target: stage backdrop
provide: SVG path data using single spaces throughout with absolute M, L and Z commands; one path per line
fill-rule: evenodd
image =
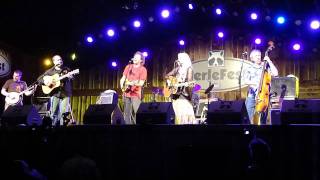
M 215 84 L 214 90 L 216 97 L 222 100 L 226 100 L 245 99 L 247 87 L 242 88 L 240 97 L 239 90 L 238 76 L 242 60 L 244 59 L 244 65 L 248 64 L 247 57 L 242 55 L 244 51 L 247 52 L 256 47 L 240 38 L 232 37 L 228 40 L 224 41 L 213 38 L 196 35 L 191 35 L 185 39 L 187 43 L 185 49 L 178 49 L 176 40 L 150 45 L 150 56 L 147 60 L 145 65 L 148 71 L 148 76 L 144 90 L 144 102 L 157 101 L 168 101 L 160 94 L 164 84 L 164 75 L 171 70 L 179 52 L 184 51 L 189 54 L 194 64 L 195 73 L 194 78 L 201 87 L 200 94 L 201 98 L 205 100 L 206 96 L 203 91 L 209 86 L 210 81 Z M 71 61 L 64 57 L 66 66 L 67 65 L 72 69 L 80 68 L 80 74 L 76 76 L 73 85 L 73 97 L 71 98 L 72 110 L 76 120 L 81 124 L 83 120 L 83 115 L 90 104 L 95 104 L 100 93 L 108 89 L 116 90 L 119 94 L 119 104 L 122 109 L 121 92 L 119 88 L 119 81 L 122 75 L 123 69 L 135 51 L 140 49 L 133 44 L 119 47 L 120 52 L 115 52 L 118 56 L 120 60 L 119 67 L 114 69 L 106 65 L 103 50 L 91 48 L 91 50 L 95 50 L 89 57 L 85 58 L 80 54 L 78 61 Z M 281 77 L 291 74 L 299 78 L 300 86 L 299 98 L 320 98 L 320 53 L 316 51 L 298 53 L 293 53 L 288 50 L 288 45 L 275 42 L 275 49 L 271 51 L 270 56 L 278 68 Z M 12 70 L 16 69 L 20 69 L 24 72 L 23 79 L 29 84 L 35 81 L 40 74 L 50 67 L 44 67 L 42 62 L 44 57 L 33 55 L 31 56 L 15 48 L 0 43 L 0 48 L 11 61 L 10 73 L 4 72 L 0 78 L 2 86 L 7 79 L 12 78 Z M 0 64 L 2 69 L 7 67 L 2 57 Z M 225 61 L 212 61 L 212 57 L 218 58 L 221 57 Z M 1 95 L 1 108 L 3 108 L 5 98 Z M 25 104 L 30 103 L 30 97 L 24 97 Z M 260 47 L 263 52 L 268 47 Z M 207 75 L 211 73 L 211 79 Z
M 250 45 L 242 40 L 231 40 L 223 42 L 218 40 L 205 38 L 197 36 L 193 37 L 191 36 L 187 41 L 189 45 L 184 49 L 172 48 L 176 46 L 176 42 L 169 42 L 158 47 L 153 47 L 151 58 L 147 60 L 145 65 L 148 71 L 148 78 L 144 90 L 144 102 L 157 101 L 168 101 L 160 94 L 164 84 L 164 75 L 172 69 L 173 63 L 177 58 L 177 54 L 182 51 L 186 51 L 190 56 L 194 64 L 195 73 L 194 77 L 201 86 L 200 95 L 202 99 L 206 98 L 204 91 L 209 85 L 210 81 L 215 84 L 214 90 L 216 90 L 215 96 L 222 100 L 233 100 L 246 97 L 246 87 L 242 85 L 241 97 L 239 93 L 239 85 L 238 80 L 241 62 L 244 58 L 244 66 L 248 65 L 248 57 L 243 55 L 243 52 L 252 50 L 255 45 Z M 91 104 L 95 104 L 100 93 L 108 89 L 116 90 L 119 94 L 119 104 L 122 109 L 121 91 L 119 89 L 119 80 L 121 77 L 123 69 L 126 64 L 124 63 L 117 69 L 112 69 L 107 66 L 97 66 L 90 68 L 80 70 L 80 74 L 73 83 L 74 95 L 72 98 L 72 108 L 75 116 L 80 124 L 83 120 L 83 115 L 87 108 Z M 280 76 L 294 75 L 299 78 L 300 86 L 299 98 L 320 98 L 320 62 L 319 53 L 312 54 L 298 55 L 289 52 L 283 47 L 277 47 L 277 43 L 274 51 L 270 53 L 270 56 L 278 68 Z M 208 66 L 210 60 L 215 52 L 216 57 L 220 56 L 224 58 L 223 64 L 216 62 Z M 125 61 L 129 59 L 135 51 L 133 48 L 132 54 L 126 57 L 122 57 Z M 211 79 L 206 76 L 211 72 Z M 263 52 L 267 47 L 261 49 Z

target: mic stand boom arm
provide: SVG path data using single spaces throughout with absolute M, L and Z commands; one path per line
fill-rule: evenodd
M 241 98 L 241 84 L 242 74 L 243 68 L 244 58 L 245 54 L 242 54 L 241 64 L 239 76 L 238 80 L 239 88 L 239 101 Z

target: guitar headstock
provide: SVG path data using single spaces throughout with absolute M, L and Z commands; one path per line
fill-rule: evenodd
M 79 74 L 79 69 L 76 69 L 72 71 L 67 74 Z

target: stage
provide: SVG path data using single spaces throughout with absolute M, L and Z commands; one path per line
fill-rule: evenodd
M 11 160 L 22 159 L 50 179 L 57 177 L 59 168 L 66 159 L 77 156 L 87 157 L 95 161 L 103 179 L 165 179 L 211 179 L 215 178 L 226 179 L 232 179 L 240 177 L 246 178 L 273 179 L 319 179 L 320 159 L 319 153 L 320 149 L 320 125 L 316 124 L 302 125 L 266 125 L 262 126 L 240 125 L 79 125 L 64 127 L 30 128 L 32 127 L 1 128 L 0 135 L 2 167 L 6 168 L 5 163 Z M 5 168 L 2 172 L 8 172 Z

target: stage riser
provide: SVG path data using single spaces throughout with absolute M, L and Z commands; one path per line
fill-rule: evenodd
M 45 130 L 32 130 L 28 128 L 18 129 L 2 129 L 0 134 L 1 146 L 1 159 L 25 159 L 35 167 L 50 177 L 54 176 L 58 168 L 64 160 L 78 154 L 88 157 L 96 161 L 104 177 L 115 180 L 120 179 L 154 179 L 203 178 L 212 178 L 221 176 L 227 178 L 245 177 L 249 174 L 246 167 L 252 163 L 249 157 L 248 147 L 255 134 L 269 145 L 271 149 L 271 155 L 268 166 L 269 175 L 274 179 L 287 179 L 299 177 L 305 179 L 311 179 L 311 177 L 319 177 L 319 163 L 313 162 L 320 162 L 319 149 L 320 126 L 261 126 L 257 128 L 250 126 L 218 126 L 214 125 L 202 126 L 153 125 L 143 126 L 94 126 L 85 125 Z

